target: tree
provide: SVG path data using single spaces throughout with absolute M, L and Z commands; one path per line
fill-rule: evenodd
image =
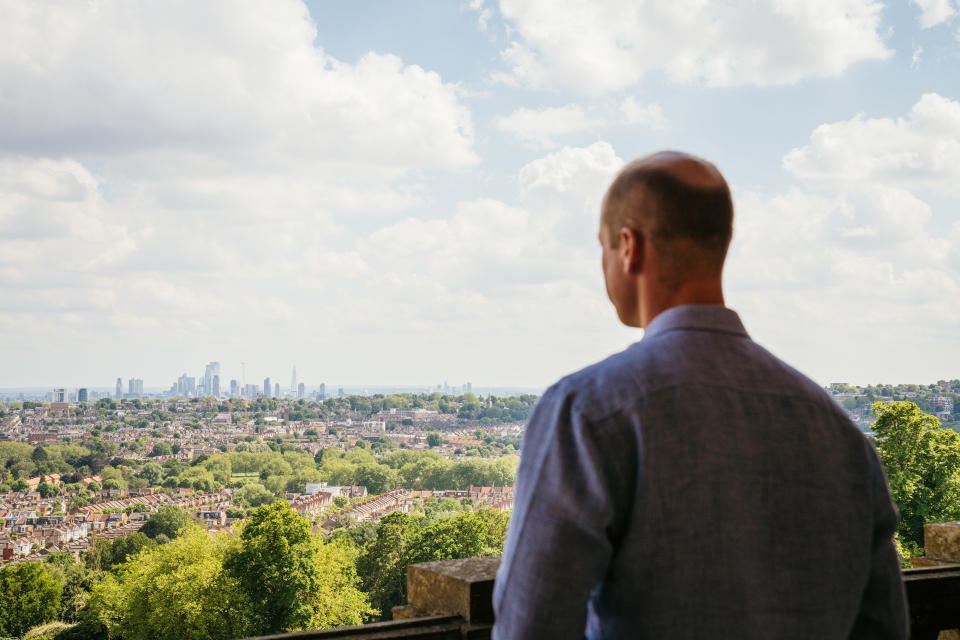
M 938 418 L 924 413 L 912 402 L 878 403 L 873 404 L 873 413 L 878 417 L 873 426 L 878 454 L 886 472 L 892 496 L 900 511 L 901 517 L 898 533 L 907 552 L 916 555 L 923 547 L 923 527 L 925 523 L 940 522 L 960 519 L 960 435 L 949 429 L 941 428 Z
M 18 479 L 13 481 L 10 485 L 13 492 L 25 492 L 29 490 L 29 485 L 24 479 Z
M 357 558 L 357 571 L 361 579 L 361 588 L 369 594 L 372 605 L 385 614 L 406 599 L 406 573 L 408 549 L 415 537 L 419 528 L 414 519 L 410 515 L 397 511 L 384 516 L 377 527 L 376 536 Z
M 276 499 L 273 493 L 266 489 L 262 484 L 256 483 L 249 483 L 240 488 L 234 495 L 235 502 L 247 508 L 256 507 L 274 502 Z
M 20 636 L 32 627 L 55 619 L 59 612 L 62 590 L 60 583 L 48 574 L 38 563 L 28 562 L 0 568 L 0 636 Z
M 59 490 L 56 485 L 45 482 L 40 482 L 37 487 L 37 490 L 43 498 L 51 498 L 59 495 Z
M 115 478 L 108 478 L 104 480 L 102 487 L 105 490 L 114 490 L 121 489 L 122 481 Z
M 177 537 L 182 529 L 194 523 L 194 519 L 181 507 L 174 505 L 161 505 L 140 529 L 140 532 L 149 538 L 156 538 L 160 533 L 171 539 Z
M 421 530 L 411 544 L 407 554 L 407 565 L 438 560 L 455 559 L 479 556 L 487 549 L 487 523 L 472 513 L 465 513 L 452 518 L 442 518 L 425 529 Z
M 347 506 L 349 502 L 348 498 L 344 496 L 336 496 L 334 499 L 334 505 L 338 508 L 343 508 Z
M 157 546 L 156 542 L 141 531 L 137 531 L 114 539 L 110 546 L 108 562 L 104 563 L 103 558 L 101 561 L 103 569 L 107 569 L 114 565 L 121 564 L 136 556 L 144 549 L 151 549 Z
M 45 449 L 41 446 L 37 446 L 33 451 L 31 455 L 31 460 L 38 465 L 42 463 L 47 462 L 49 458 L 48 454 Z
M 158 442 L 153 445 L 151 452 L 148 454 L 152 457 L 163 456 L 167 456 L 172 454 L 172 449 L 170 444 L 166 442 Z
M 184 638 L 223 640 L 251 635 L 252 610 L 249 601 L 240 590 L 236 580 L 223 570 L 223 559 L 237 544 L 236 538 L 224 533 L 212 537 L 198 527 L 190 527 L 174 542 L 150 549 L 138 556 L 137 561 L 125 565 L 121 571 L 107 575 L 92 591 L 87 613 L 80 617 L 93 618 L 106 626 L 109 636 L 132 640 L 177 640 Z
M 430 447 L 440 447 L 443 443 L 443 438 L 439 433 L 435 432 L 430 432 L 427 436 L 427 442 Z
M 376 463 L 361 464 L 357 469 L 354 478 L 357 485 L 365 486 L 370 494 L 375 494 L 383 493 L 399 485 L 397 474 L 387 466 Z
M 357 578 L 353 568 L 353 559 L 341 542 L 323 545 L 311 534 L 309 521 L 295 513 L 285 501 L 257 507 L 241 530 L 239 548 L 225 560 L 224 567 L 237 581 L 253 605 L 256 616 L 253 633 L 257 635 L 339 624 L 358 624 L 373 612 L 362 593 L 356 589 Z

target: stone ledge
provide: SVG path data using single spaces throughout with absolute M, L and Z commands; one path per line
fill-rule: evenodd
M 411 565 L 407 573 L 408 587 L 407 592 L 409 606 L 429 615 L 459 615 L 470 624 L 487 625 L 493 622 L 492 598 L 494 582 L 501 557 L 492 556 L 431 562 Z M 405 616 L 410 611 L 403 611 Z

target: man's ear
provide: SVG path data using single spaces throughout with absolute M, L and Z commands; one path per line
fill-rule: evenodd
M 637 274 L 642 271 L 644 260 L 644 237 L 643 232 L 638 230 L 627 227 L 621 227 L 619 234 L 619 252 L 620 266 L 623 273 L 628 274 Z

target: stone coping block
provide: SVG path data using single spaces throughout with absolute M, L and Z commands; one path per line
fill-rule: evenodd
M 925 557 L 939 560 L 960 563 L 960 522 L 949 522 L 947 523 L 924 524 Z
M 409 566 L 407 572 L 408 587 L 407 592 L 409 605 L 420 611 L 434 615 L 458 615 L 471 624 L 493 623 L 492 593 L 497 570 L 500 563 L 500 556 L 491 556 L 421 563 Z

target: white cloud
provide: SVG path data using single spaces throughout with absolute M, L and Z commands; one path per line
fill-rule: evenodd
M 534 87 L 567 87 L 594 94 L 636 85 L 648 72 L 663 71 L 678 82 L 723 86 L 791 84 L 810 77 L 837 76 L 859 61 L 884 59 L 892 55 L 880 34 L 883 5 L 877 0 L 784 0 L 776 3 L 736 2 L 710 3 L 699 0 L 611 0 L 604 2 L 580 0 L 559 3 L 546 0 L 500 0 L 500 10 L 518 34 L 502 54 L 511 71 L 498 79 Z
M 0 27 L 0 139 L 3 149 L 25 153 L 108 154 L 149 149 L 199 150 L 266 166 L 298 164 L 358 164 L 383 168 L 462 167 L 475 163 L 470 112 L 457 99 L 456 87 L 416 65 L 405 66 L 396 56 L 370 53 L 354 65 L 338 61 L 314 46 L 316 30 L 303 3 L 295 1 L 189 3 L 128 3 L 116 0 L 32 4 L 6 0 L 0 8 L 5 17 Z
M 911 0 L 911 2 L 921 10 L 920 23 L 923 28 L 929 28 L 945 22 L 957 14 L 957 5 L 954 0 Z
M 54 372 L 48 360 L 29 355 L 57 350 L 68 370 L 98 369 L 99 380 L 110 362 L 137 362 L 149 371 L 178 370 L 202 352 L 246 353 L 250 361 L 286 360 L 304 340 L 327 345 L 314 331 L 337 331 L 326 303 L 347 309 L 370 277 L 368 262 L 357 252 L 355 231 L 343 221 L 356 213 L 382 217 L 426 202 L 425 170 L 462 170 L 475 165 L 471 112 L 460 102 L 460 88 L 432 72 L 393 56 L 368 53 L 352 64 L 332 58 L 314 43 L 317 31 L 301 1 L 128 3 L 120 1 L 25 3 L 0 0 L 0 239 L 0 332 L 19 337 L 8 360 L 26 363 L 23 369 L 2 371 L 8 384 L 27 384 Z
M 919 68 L 922 57 L 924 51 L 923 47 L 919 45 L 914 45 L 911 61 L 911 68 L 915 70 Z
M 558 146 L 554 138 L 595 128 L 603 123 L 589 117 L 580 105 L 570 104 L 566 106 L 535 109 L 521 108 L 515 110 L 509 116 L 501 117 L 496 120 L 496 125 L 499 130 L 510 133 L 523 143 L 536 148 L 553 148 Z
M 868 118 L 862 114 L 849 120 L 821 125 L 813 132 L 807 145 L 793 150 L 784 157 L 783 166 L 797 177 L 807 182 L 822 184 L 876 183 L 890 185 L 935 187 L 947 192 L 957 193 L 960 182 L 960 103 L 937 94 L 925 94 L 913 107 L 907 118 Z
M 868 381 L 950 378 L 960 350 L 955 328 L 960 312 L 960 225 L 949 210 L 938 210 L 917 194 L 931 192 L 955 196 L 957 139 L 960 135 L 960 104 L 931 93 L 919 99 L 907 118 L 871 119 L 861 115 L 847 121 L 822 125 L 812 133 L 809 145 L 786 154 L 783 165 L 816 193 L 799 187 L 777 196 L 745 191 L 736 194 L 737 222 L 726 276 L 730 303 L 744 310 L 760 340 L 777 345 L 785 358 L 822 381 L 841 379 Z
M 618 328 L 609 303 L 604 296 L 596 235 L 600 201 L 611 177 L 623 164 L 609 144 L 601 141 L 584 148 L 567 147 L 527 164 L 519 172 L 519 207 L 489 198 L 460 203 L 451 218 L 425 219 L 412 217 L 376 231 L 360 242 L 361 252 L 390 285 L 388 308 L 402 314 L 402 325 L 432 331 L 440 342 L 455 327 L 474 338 L 453 347 L 458 353 L 473 351 L 470 343 L 516 345 L 503 352 L 503 364 L 509 371 L 493 372 L 497 376 L 528 375 L 541 380 L 535 370 L 570 371 L 624 345 L 637 334 Z
M 639 104 L 633 96 L 624 99 L 621 104 L 621 109 L 628 123 L 633 124 L 637 124 L 655 130 L 665 130 L 669 125 L 669 121 L 663 109 L 657 104 L 653 103 L 645 105 Z

